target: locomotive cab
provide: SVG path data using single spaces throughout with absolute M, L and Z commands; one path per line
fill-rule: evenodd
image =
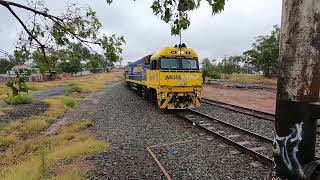
M 202 75 L 199 69 L 199 64 L 198 57 L 192 49 L 188 48 L 167 48 L 161 52 L 152 56 L 151 57 L 151 62 L 152 70 L 150 73 L 150 77 L 159 77 L 158 79 L 154 78 L 155 79 L 150 78 L 150 80 L 158 81 L 157 96 L 157 101 L 160 108 L 175 109 L 183 109 L 199 107 L 202 88 Z

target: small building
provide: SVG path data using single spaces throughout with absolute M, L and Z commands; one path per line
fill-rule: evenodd
M 121 69 L 125 67 L 119 64 L 117 65 L 115 65 L 116 70 L 117 69 Z
M 33 69 L 29 66 L 24 64 L 22 65 L 18 65 L 13 67 L 12 69 L 13 71 L 16 70 L 25 69 L 29 70 Z

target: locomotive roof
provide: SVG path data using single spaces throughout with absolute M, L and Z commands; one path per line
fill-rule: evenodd
M 169 58 L 181 57 L 194 58 L 198 58 L 198 56 L 196 52 L 191 48 L 180 48 L 170 47 L 166 47 L 158 51 L 153 54 L 152 55 L 150 59 L 152 60 L 156 60 L 160 58 L 161 57 L 171 57 Z

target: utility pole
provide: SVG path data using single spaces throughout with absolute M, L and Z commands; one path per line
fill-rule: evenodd
M 320 67 L 320 0 L 283 0 L 282 20 L 281 31 L 280 57 L 278 79 L 278 85 L 276 109 L 276 120 L 275 125 L 276 131 L 276 135 L 273 146 L 274 150 L 274 170 L 272 174 L 272 178 L 287 179 L 293 180 L 316 179 L 320 177 L 315 167 L 319 167 L 320 162 L 315 160 L 316 122 L 320 115 L 319 106 Z

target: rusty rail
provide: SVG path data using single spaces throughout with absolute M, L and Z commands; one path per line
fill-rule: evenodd
M 207 132 L 216 136 L 226 141 L 246 153 L 265 164 L 271 166 L 272 164 L 272 158 L 254 151 L 251 149 L 242 145 L 228 137 L 224 136 L 213 130 L 209 129 L 205 126 L 200 124 L 189 118 L 178 113 L 176 113 L 177 116 L 192 123 L 196 126 L 203 130 L 207 131 Z M 253 136 L 268 144 L 270 143 L 270 147 L 272 144 L 273 140 L 242 128 L 233 125 L 225 122 L 213 117 L 202 113 L 195 110 L 188 110 L 191 112 L 204 117 L 225 125 L 236 129 L 243 132 L 243 133 L 250 134 L 250 136 Z
M 201 101 L 203 103 L 215 106 L 239 113 L 244 114 L 261 119 L 267 120 L 270 121 L 275 121 L 275 114 L 267 112 L 257 110 L 244 107 L 235 105 L 233 104 L 229 104 L 227 103 L 214 100 L 205 98 L 202 98 Z M 268 117 L 264 117 L 266 116 L 270 116 Z M 231 106 L 229 107 L 226 106 Z M 265 116 L 261 116 L 262 115 L 263 115 Z

